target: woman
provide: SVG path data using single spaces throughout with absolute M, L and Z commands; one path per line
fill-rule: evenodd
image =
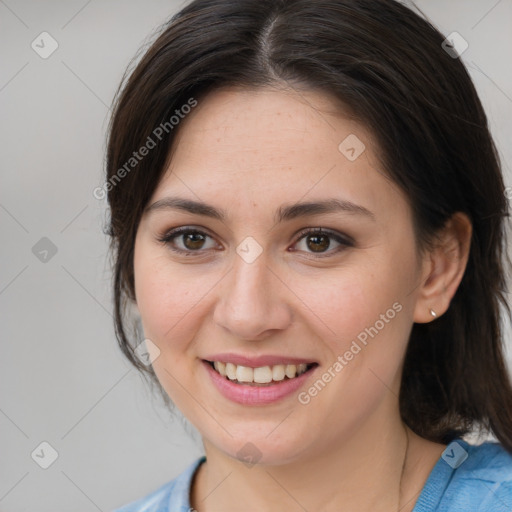
M 115 322 L 119 344 L 130 361 L 159 387 L 167 404 L 175 404 L 201 434 L 206 454 L 171 482 L 119 511 L 398 511 L 512 510 L 512 389 L 503 354 L 500 305 L 506 306 L 505 229 L 508 207 L 499 162 L 480 101 L 453 44 L 427 22 L 397 1 L 379 0 L 195 0 L 171 20 L 128 77 L 118 95 L 109 133 L 106 188 L 111 214 L 109 230 L 114 258 Z M 461 436 L 476 428 L 495 435 L 497 441 L 470 446 Z M 136 307 L 143 332 L 129 332 L 127 307 Z

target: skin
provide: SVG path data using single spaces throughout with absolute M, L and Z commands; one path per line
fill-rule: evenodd
M 446 311 L 462 277 L 468 256 L 471 225 L 465 216 L 457 213 L 441 234 L 437 248 L 419 257 L 413 230 L 411 209 L 403 192 L 385 176 L 371 132 L 352 119 L 331 97 L 319 92 L 280 88 L 255 89 L 225 88 L 210 94 L 181 122 L 168 167 L 149 204 L 171 195 L 202 201 L 227 211 L 226 221 L 177 210 L 156 210 L 144 213 L 137 232 L 134 257 L 136 297 L 145 335 L 161 350 L 152 367 L 170 398 L 202 435 L 207 460 L 195 475 L 190 504 L 199 512 L 247 510 L 330 511 L 348 510 L 411 511 L 427 478 L 445 446 L 422 439 L 404 426 L 398 411 L 398 397 L 403 358 L 413 322 L 432 322 L 430 307 L 440 316 Z M 301 390 L 305 390 L 347 350 L 360 333 L 374 324 L 396 302 L 403 307 L 306 406 L 298 402 L 296 393 L 268 406 L 249 406 L 231 403 L 213 387 L 200 359 L 217 352 L 234 352 L 240 354 L 287 354 L 319 362 L 319 367 Z M 333 197 L 349 200 L 373 212 L 374 219 L 347 211 L 304 217 L 275 224 L 272 213 L 281 205 Z M 191 226 L 209 235 L 202 245 L 176 237 L 173 246 L 201 253 L 184 257 L 157 239 L 178 226 Z M 342 246 L 331 237 L 327 248 L 307 237 L 298 240 L 299 229 L 320 227 L 353 237 L 354 246 Z M 364 152 L 353 162 L 338 150 L 339 143 L 353 133 L 367 146 Z M 236 253 L 237 246 L 249 235 L 259 243 L 263 252 L 250 265 Z M 236 453 L 250 441 L 262 454 L 257 464 L 248 468 Z

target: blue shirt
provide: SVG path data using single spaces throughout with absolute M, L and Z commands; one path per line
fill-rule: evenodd
M 448 445 L 432 470 L 412 512 L 512 512 L 512 456 L 497 442 L 486 442 L 477 446 L 469 444 L 460 438 L 453 441 Z M 112 512 L 193 512 L 189 498 L 192 479 L 199 466 L 207 459 L 203 456 L 193 463 L 177 477 L 143 498 L 117 509 Z

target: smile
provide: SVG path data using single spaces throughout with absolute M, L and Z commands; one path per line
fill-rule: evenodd
M 234 363 L 219 361 L 202 360 L 202 365 L 209 377 L 214 390 L 218 392 L 225 398 L 232 402 L 247 406 L 260 406 L 269 405 L 293 396 L 305 385 L 306 381 L 312 378 L 315 370 L 319 367 L 318 363 L 278 364 L 254 367 L 239 365 Z
M 307 363 L 295 364 L 280 364 L 263 366 L 254 368 L 220 361 L 208 362 L 217 373 L 229 380 L 239 384 L 254 385 L 268 385 L 285 380 L 293 379 L 301 375 L 313 367 L 317 363 L 305 364 Z

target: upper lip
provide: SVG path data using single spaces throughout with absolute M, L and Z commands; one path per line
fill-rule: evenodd
M 299 358 L 286 355 L 271 355 L 247 356 L 230 353 L 218 353 L 220 354 L 215 354 L 205 357 L 206 361 L 214 362 L 216 361 L 254 368 L 266 366 L 293 364 L 297 365 L 300 364 L 308 364 L 317 363 L 313 359 Z

